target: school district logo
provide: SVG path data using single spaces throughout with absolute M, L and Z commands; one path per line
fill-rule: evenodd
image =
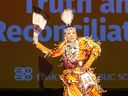
M 32 68 L 30 67 L 22 68 L 24 67 L 17 67 L 16 69 L 15 67 L 14 73 L 15 71 L 15 76 L 14 77 L 16 81 L 31 81 L 33 77 L 32 76 Z

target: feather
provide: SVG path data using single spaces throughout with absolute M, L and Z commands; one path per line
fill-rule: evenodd
M 72 10 L 68 9 L 65 9 L 63 13 L 61 15 L 61 20 L 68 26 L 70 26 L 74 17 Z
M 33 13 L 32 22 L 34 25 L 38 25 L 39 24 L 39 20 L 38 17 L 39 19 L 39 14 L 38 14 L 34 12 Z
M 33 16 L 32 21 L 33 24 L 38 26 L 42 29 L 40 30 L 44 30 L 44 29 L 46 25 L 47 21 L 41 14 L 36 14 L 38 13 L 33 12 Z
M 45 27 L 48 19 L 48 16 L 44 11 L 43 12 L 41 8 L 34 6 L 33 9 L 34 10 L 32 19 L 32 23 L 37 26 L 40 27 L 41 30 L 44 30 Z
M 40 26 L 41 30 L 45 30 L 44 29 L 47 23 L 47 20 L 41 15 L 39 15 L 39 28 Z

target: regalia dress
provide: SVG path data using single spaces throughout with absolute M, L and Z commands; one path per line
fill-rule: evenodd
M 61 56 L 61 60 L 63 61 L 59 66 L 64 68 L 63 72 L 59 75 L 63 83 L 64 87 L 64 89 L 63 96 L 102 96 L 102 92 L 104 92 L 104 91 L 98 83 L 99 83 L 99 79 L 96 76 L 93 71 L 94 71 L 92 67 L 91 69 L 91 66 L 94 60 L 95 60 L 100 56 L 101 50 L 100 44 L 97 43 L 99 42 L 95 42 L 91 39 L 93 38 L 85 37 L 80 37 L 82 38 L 78 38 L 75 42 L 71 43 L 66 42 L 66 40 L 65 40 L 59 44 L 58 45 L 56 48 L 52 49 L 50 49 L 44 46 L 40 43 L 36 43 L 36 47 L 42 51 L 42 52 L 46 54 L 51 53 L 50 56 L 52 57 L 56 57 Z

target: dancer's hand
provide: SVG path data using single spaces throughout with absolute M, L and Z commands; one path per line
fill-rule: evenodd
M 36 44 L 38 43 L 38 38 L 40 33 L 37 26 L 34 27 L 33 39 L 33 43 Z
M 38 43 L 38 37 L 34 36 L 33 37 L 33 43 L 36 44 Z

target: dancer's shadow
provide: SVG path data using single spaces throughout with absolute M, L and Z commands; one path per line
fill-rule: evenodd
M 39 56 L 39 70 L 40 74 L 39 77 L 40 75 L 39 80 L 39 87 L 42 89 L 46 89 L 44 87 L 44 83 L 45 77 L 46 77 L 50 74 L 53 69 L 53 65 L 43 57 L 41 56 Z

